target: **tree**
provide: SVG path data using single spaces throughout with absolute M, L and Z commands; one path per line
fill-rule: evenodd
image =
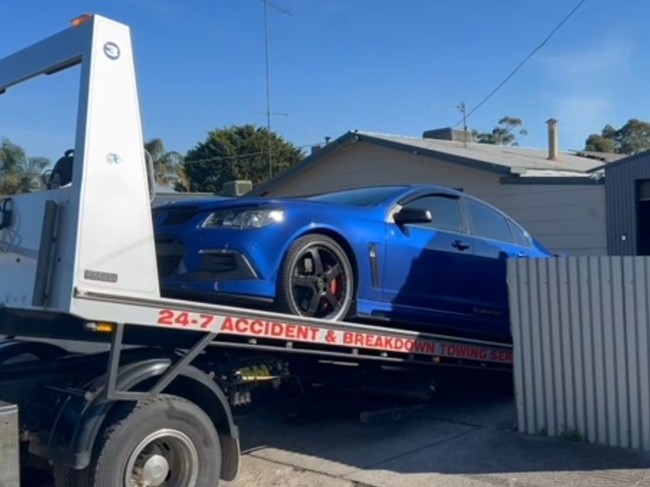
M 0 145 L 0 195 L 9 195 L 40 190 L 44 187 L 41 177 L 42 173 L 51 163 L 49 159 L 41 157 L 27 157 L 24 149 L 13 143 L 7 138 L 2 138 Z
M 592 134 L 586 139 L 585 146 L 585 150 L 590 151 L 609 153 L 615 153 L 616 149 L 615 134 L 616 130 L 609 125 L 606 125 L 600 134 Z
M 585 150 L 600 152 L 604 152 L 626 154 L 634 154 L 650 149 L 650 123 L 642 121 L 638 119 L 632 118 L 620 128 L 616 129 L 609 124 L 604 127 L 600 134 L 590 134 L 585 141 Z
M 167 151 L 161 138 L 155 138 L 145 142 L 145 149 L 151 156 L 154 168 L 154 175 L 156 184 L 160 186 L 171 187 L 177 190 L 187 190 L 187 183 L 182 165 L 183 157 L 179 152 L 173 151 Z
M 518 135 L 522 136 L 527 136 L 527 131 L 523 127 L 522 119 L 505 116 L 498 121 L 498 125 L 490 132 L 486 132 L 482 133 L 474 130 L 474 139 L 479 143 L 499 145 L 505 145 L 518 146 L 519 144 L 516 140 L 518 136 L 514 132 L 518 129 Z
M 189 185 L 189 191 L 202 191 L 218 193 L 225 182 L 238 179 L 251 180 L 255 186 L 269 179 L 269 143 L 270 146 L 272 174 L 277 174 L 293 166 L 304 158 L 303 151 L 267 129 L 248 124 L 214 130 L 208 133 L 206 139 L 187 152 L 183 166 Z

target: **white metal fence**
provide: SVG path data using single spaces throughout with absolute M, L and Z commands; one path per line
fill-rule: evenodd
M 519 431 L 531 434 L 547 434 L 613 446 L 650 450 L 650 310 L 648 302 L 650 287 L 650 260 L 644 257 L 594 256 L 513 260 L 508 263 L 511 322 L 514 344 L 514 373 Z

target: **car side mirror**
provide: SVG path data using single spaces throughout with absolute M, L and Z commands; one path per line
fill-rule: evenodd
M 425 223 L 429 223 L 433 221 L 433 218 L 430 211 L 425 209 L 419 208 L 402 208 L 398 213 L 394 215 L 394 220 L 396 224 L 401 225 L 410 224 Z

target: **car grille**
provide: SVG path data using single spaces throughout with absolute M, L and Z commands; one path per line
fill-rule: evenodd
M 231 253 L 218 254 L 214 253 L 205 253 L 202 257 L 200 268 L 204 271 L 219 273 L 231 272 L 237 270 L 237 261 L 235 255 Z
M 181 208 L 159 209 L 154 212 L 154 219 L 159 221 L 158 226 L 163 227 L 184 224 L 194 217 L 199 211 L 197 207 L 185 207 Z
M 156 244 L 157 262 L 159 277 L 167 277 L 175 272 L 185 253 L 185 248 L 182 242 L 175 237 L 161 236 L 157 236 L 155 240 Z
M 160 277 L 167 277 L 173 274 L 180 262 L 183 256 L 169 256 L 165 257 L 158 257 L 158 271 Z

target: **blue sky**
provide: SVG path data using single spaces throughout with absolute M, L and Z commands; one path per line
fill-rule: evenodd
M 350 129 L 418 136 L 426 129 L 455 125 L 461 118 L 456 106 L 462 99 L 471 111 L 551 30 L 578 2 L 573 0 L 434 0 L 273 0 L 294 14 L 289 16 L 269 8 L 272 111 L 281 113 L 272 118 L 272 129 L 296 145 L 307 146 L 323 141 L 324 136 L 338 137 Z M 168 148 L 184 152 L 202 140 L 209 130 L 241 123 L 266 124 L 263 5 L 260 0 L 139 0 L 67 1 L 33 0 L 4 8 L 0 42 L 0 58 L 69 26 L 70 19 L 84 12 L 96 12 L 132 26 L 145 137 L 162 137 Z M 503 115 L 522 118 L 529 133 L 520 145 L 546 147 L 546 120 L 551 117 L 559 119 L 561 149 L 582 149 L 586 137 L 609 123 L 617 127 L 633 116 L 650 121 L 650 29 L 650 2 L 635 0 L 589 0 L 525 66 L 495 95 L 468 119 L 469 127 L 489 131 Z M 0 136 L 7 136 L 24 146 L 30 154 L 55 158 L 72 144 L 77 85 L 74 71 L 31 82 L 0 97 Z

